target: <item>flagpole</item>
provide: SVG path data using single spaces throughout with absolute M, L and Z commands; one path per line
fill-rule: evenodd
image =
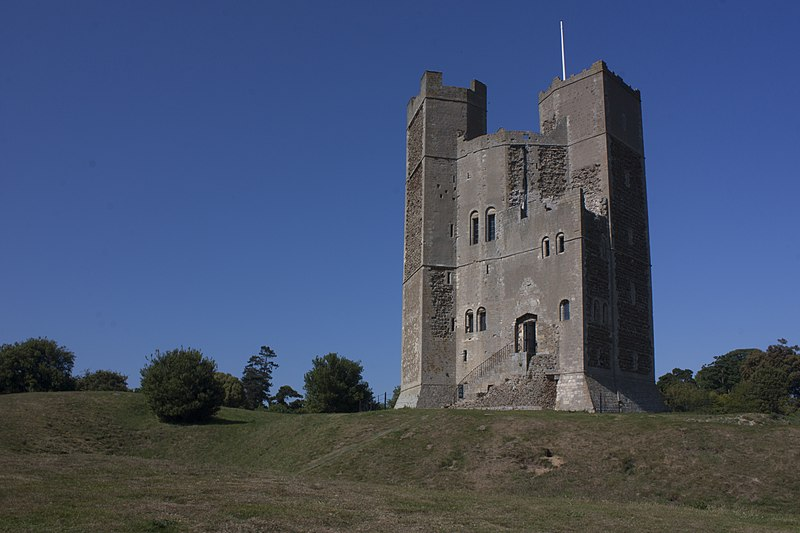
M 561 48 L 562 70 L 562 80 L 566 80 L 565 58 L 564 37 L 563 21 L 560 21 L 561 39 Z

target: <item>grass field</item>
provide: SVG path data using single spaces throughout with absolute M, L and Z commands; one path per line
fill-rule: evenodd
M 753 415 L 592 415 L 581 413 L 438 410 L 400 410 L 347 415 L 284 415 L 224 408 L 211 424 L 174 426 L 158 423 L 137 393 L 78 393 L 0 395 L 0 531 L 663 531 L 800 531 L 800 420 Z

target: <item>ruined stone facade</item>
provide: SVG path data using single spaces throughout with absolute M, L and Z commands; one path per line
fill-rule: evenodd
M 557 79 L 539 97 L 540 131 L 486 132 L 486 86 L 474 80 L 468 88 L 443 86 L 441 72 L 424 73 L 420 93 L 409 102 L 407 113 L 407 149 L 401 393 L 397 407 L 487 406 L 599 411 L 657 410 L 662 406 L 655 386 L 649 240 L 640 95 L 599 61 L 586 70 L 564 81 Z

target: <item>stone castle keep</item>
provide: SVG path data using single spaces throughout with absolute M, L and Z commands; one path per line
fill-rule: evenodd
M 487 86 L 473 80 L 469 89 L 443 85 L 441 72 L 424 72 L 419 93 L 408 105 L 401 393 L 396 407 L 501 406 L 596 411 L 633 411 L 661 409 L 661 401 L 654 384 L 654 353 L 649 240 L 640 95 L 600 61 L 564 81 L 557 79 L 539 97 L 540 133 L 517 131 L 486 132 Z

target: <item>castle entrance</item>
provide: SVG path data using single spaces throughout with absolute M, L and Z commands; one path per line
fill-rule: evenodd
M 526 354 L 526 362 L 530 363 L 530 359 L 536 354 L 536 315 L 530 314 L 525 314 L 517 319 L 515 325 L 515 352 L 519 353 L 521 352 Z

